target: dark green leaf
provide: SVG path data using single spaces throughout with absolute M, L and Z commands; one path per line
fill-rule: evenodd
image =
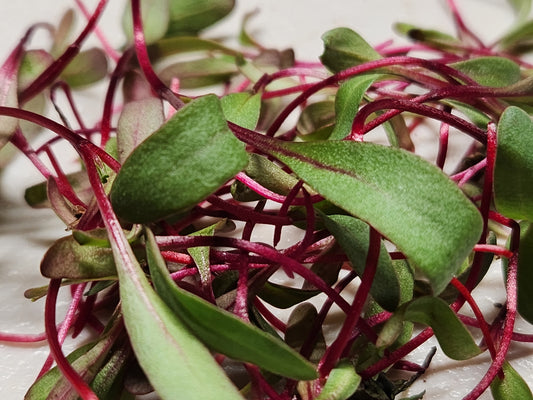
M 533 220 L 533 152 L 533 123 L 529 115 L 518 107 L 510 106 L 502 113 L 498 126 L 497 140 L 498 144 L 495 164 L 494 179 L 494 189 L 496 209 L 509 218 Z
M 517 82 L 521 79 L 521 73 L 519 65 L 507 58 L 490 56 L 492 57 L 480 57 L 450 64 L 454 68 L 464 73 L 481 85 L 492 87 L 504 87 L 509 86 Z
M 107 58 L 103 50 L 99 48 L 91 48 L 78 54 L 68 65 L 62 72 L 61 77 L 63 79 L 72 87 L 79 87 L 92 84 L 102 79 L 107 75 L 108 69 L 108 65 Z
M 359 276 L 363 274 L 368 253 L 370 228 L 367 224 L 359 219 L 350 216 L 342 215 L 323 216 L 326 228 L 333 234 L 339 244 L 343 249 L 348 257 L 352 266 Z M 397 308 L 400 298 L 400 286 L 399 281 L 385 245 L 382 243 L 375 277 L 370 290 L 372 296 L 380 306 L 389 311 L 393 311 Z
M 371 225 L 399 248 L 416 268 L 429 280 L 436 294 L 443 290 L 478 240 L 481 232 L 482 222 L 478 210 L 450 180 L 437 167 L 406 151 L 365 142 L 333 141 L 324 142 L 288 143 L 262 138 L 263 143 L 261 149 L 275 156 L 288 166 L 311 187 L 331 202 Z
M 315 102 L 308 105 L 303 109 L 297 123 L 297 130 L 300 136 L 304 140 L 324 140 L 329 137 L 333 129 L 335 122 L 335 115 L 334 102 L 329 100 L 325 100 L 323 101 Z
M 442 300 L 436 297 L 428 296 L 424 296 L 414 300 L 407 305 L 404 316 L 406 320 L 412 321 L 430 326 L 433 330 L 443 352 L 449 357 L 456 360 L 463 360 L 471 358 L 477 355 L 481 352 L 479 348 L 474 341 L 470 333 L 447 304 Z
M 531 289 L 531 283 L 533 280 L 533 225 L 528 221 L 522 221 L 520 224 L 520 241 L 518 258 L 517 295 L 517 305 L 518 311 L 523 318 L 530 323 L 533 324 L 533 293 Z M 508 265 L 508 258 L 502 258 L 502 264 L 506 272 Z
M 261 299 L 277 308 L 284 309 L 288 308 L 307 300 L 319 294 L 321 291 L 313 290 L 307 290 L 289 287 L 277 284 L 271 282 L 267 282 L 258 293 L 258 295 Z
M 222 97 L 221 101 L 222 109 L 227 120 L 251 130 L 255 129 L 259 119 L 261 104 L 261 96 L 259 92 L 253 95 L 245 92 L 240 92 L 238 93 L 232 93 Z
M 329 140 L 339 140 L 343 139 L 350 134 L 353 121 L 359 109 L 360 104 L 367 90 L 379 77 L 379 75 L 361 75 L 353 78 L 343 83 L 339 88 L 335 98 L 335 126 Z
M 174 78 L 178 78 L 180 82 L 180 87 L 186 89 L 203 87 L 226 82 L 231 78 L 231 76 L 237 73 L 238 69 L 233 58 L 229 57 L 224 58 L 220 57 L 217 58 L 210 57 L 186 61 L 180 61 L 172 64 L 161 70 L 158 74 L 163 81 L 169 83 Z
M 156 290 L 173 311 L 182 319 L 196 336 L 214 350 L 235 359 L 250 362 L 273 373 L 292 378 L 306 380 L 313 379 L 317 377 L 315 367 L 284 343 L 254 326 L 192 294 L 181 289 L 172 281 L 151 231 L 147 229 L 147 250 L 149 267 Z
M 348 28 L 341 27 L 326 32 L 322 37 L 324 44 L 324 51 L 321 57 L 321 61 L 327 68 L 333 72 L 338 72 L 353 66 L 381 58 L 378 52 L 373 49 L 359 34 Z
M 533 399 L 533 395 L 526 382 L 508 362 L 504 362 L 502 368 L 504 375 L 503 379 L 497 375 L 490 385 L 491 392 L 495 400 L 508 400 L 512 399 L 529 400 Z
M 170 0 L 170 21 L 167 35 L 170 36 L 180 34 L 195 34 L 215 23 L 231 12 L 235 4 L 235 0 Z
M 346 400 L 356 391 L 361 381 L 361 377 L 356 372 L 354 367 L 350 361 L 346 360 L 342 360 L 331 372 L 322 390 L 316 400 Z
M 247 165 L 248 156 L 243 144 L 236 139 L 229 129 L 218 99 L 214 94 L 196 99 L 180 110 L 157 131 L 144 141 L 135 149 L 124 163 L 113 184 L 111 191 L 111 200 L 114 208 L 119 216 L 131 222 L 150 222 L 165 218 L 191 207 L 212 193 Z
M 520 53 L 528 51 L 532 48 L 533 44 L 533 20 L 527 20 L 522 23 L 516 25 L 506 34 L 498 41 L 498 46 L 501 50 L 506 51 L 512 53 Z
M 531 10 L 531 0 L 507 0 L 507 1 L 512 7 L 517 17 L 518 21 L 522 21 L 526 19 L 530 16 L 529 15 Z

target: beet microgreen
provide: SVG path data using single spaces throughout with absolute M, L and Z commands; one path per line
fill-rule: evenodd
M 392 42 L 373 47 L 351 28 L 334 28 L 323 35 L 324 51 L 318 63 L 296 60 L 293 51 L 266 49 L 242 25 L 239 46 L 209 36 L 209 27 L 232 11 L 234 0 L 129 1 L 123 19 L 127 41 L 121 49 L 113 49 L 95 25 L 107 1 L 101 0 L 92 14 L 76 1 L 88 22 L 74 40 L 71 11 L 60 22 L 48 49 L 32 49 L 27 38 L 41 25 L 32 26 L 0 67 L 0 148 L 9 142 L 33 163 L 44 182 L 26 189 L 26 202 L 33 207 L 50 207 L 72 233 L 54 242 L 43 257 L 40 273 L 51 280 L 49 286 L 27 290 L 33 301 L 46 296 L 44 335 L 0 334 L 0 340 L 15 342 L 47 340 L 52 352 L 26 398 L 127 398 L 154 390 L 161 398 L 302 399 L 395 398 L 431 367 L 429 360 L 420 366 L 404 358 L 434 335 L 442 352 L 449 358 L 466 361 L 488 350 L 491 359 L 484 376 L 465 398 L 474 400 L 490 388 L 495 399 L 533 398 L 526 382 L 509 363 L 507 353 L 514 342 L 532 342 L 531 334 L 514 332 L 516 316 L 532 322 L 530 290 L 532 185 L 531 100 L 533 84 L 529 63 L 519 56 L 530 48 L 530 1 L 510 1 L 520 23 L 489 47 L 468 28 L 453 0 L 447 2 L 458 33 L 454 35 L 399 22 L 395 29 L 416 44 L 396 47 Z M 493 319 L 478 306 L 475 290 L 497 258 L 504 258 L 505 302 L 499 315 Z M 106 83 L 99 124 L 89 128 L 78 106 L 78 88 Z M 435 160 L 421 155 L 416 135 L 424 124 L 434 130 Z M 70 330 L 75 338 L 82 330 L 92 330 L 93 340 L 65 357 L 61 348 Z M 64 173 L 67 162 L 53 148 L 60 140 L 68 143 L 79 155 L 77 172 Z M 63 322 L 56 323 L 57 292 L 68 285 L 73 298 Z M 450 165 L 450 151 L 457 136 L 468 136 L 470 145 L 456 166 Z M 34 149 L 29 138 L 42 128 L 56 135 Z M 334 304 L 342 315 L 333 330 L 326 325 Z M 90 33 L 99 37 L 102 47 L 80 48 Z M 406 379 L 392 380 L 397 369 L 411 375 Z M 471 307 L 475 317 L 464 315 L 462 305 Z M 60 123 L 47 113 L 54 108 Z M 293 231 L 293 243 L 283 241 Z M 65 95 L 68 112 L 59 97 Z

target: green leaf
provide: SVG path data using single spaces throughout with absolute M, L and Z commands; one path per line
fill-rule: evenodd
M 414 41 L 424 43 L 430 46 L 445 50 L 453 50 L 462 44 L 457 38 L 442 32 L 436 30 L 420 28 L 410 24 L 404 23 L 394 23 L 394 29 L 400 34 Z
M 127 243 L 125 237 L 122 236 L 120 246 L 112 241 L 119 279 L 121 306 L 125 324 L 136 358 L 153 387 L 162 399 L 174 399 L 178 392 L 182 397 L 206 400 L 214 399 L 241 400 L 243 399 L 208 350 L 189 330 L 186 326 L 154 291 Z
M 313 331 L 314 325 L 318 315 L 316 308 L 311 303 L 305 302 L 295 307 L 291 313 L 287 322 L 287 326 L 284 337 L 287 344 L 291 347 L 300 352 L 303 346 L 309 339 L 311 333 L 315 334 L 316 339 L 314 341 L 312 345 L 312 352 L 309 358 L 314 362 L 319 362 L 324 355 L 326 350 L 326 344 L 321 327 L 318 328 L 318 332 Z
M 162 38 L 167 31 L 169 23 L 169 0 L 143 0 L 140 2 L 141 12 L 141 17 L 146 44 L 150 44 Z M 122 27 L 128 43 L 133 43 L 133 27 L 131 2 L 127 2 L 125 10 L 122 19 Z
M 247 323 L 230 313 L 178 287 L 171 279 L 152 232 L 147 229 L 147 248 L 148 262 L 151 274 L 156 290 L 168 305 L 196 336 L 212 349 L 234 359 L 249 362 L 276 374 L 295 379 L 308 380 L 317 378 L 315 367 L 284 343 L 252 325 Z
M 498 142 L 494 174 L 494 186 L 495 204 L 498 211 L 508 218 L 533 220 L 533 152 L 533 123 L 529 115 L 518 107 L 510 106 L 502 113 L 498 126 L 497 138 Z
M 360 104 L 366 92 L 373 83 L 378 79 L 380 75 L 361 75 L 353 78 L 343 83 L 339 88 L 335 98 L 335 116 L 336 120 L 334 129 L 329 140 L 339 140 L 343 139 L 350 134 L 353 121 L 359 109 Z
M 245 92 L 241 92 L 237 93 L 231 93 L 221 98 L 221 103 L 224 114 L 227 120 L 248 129 L 254 130 L 258 122 L 261 108 L 261 94 L 257 93 L 252 95 Z
M 531 289 L 531 283 L 533 280 L 533 225 L 528 221 L 522 221 L 520 224 L 520 239 L 518 259 L 517 282 L 517 305 L 518 311 L 523 318 L 530 323 L 533 324 L 533 293 Z M 508 263 L 508 258 L 502 258 L 502 264 L 505 271 L 507 271 Z
M 498 43 L 498 47 L 503 51 L 516 54 L 526 52 L 530 50 L 533 46 L 532 33 L 533 35 L 533 20 L 527 20 L 519 24 L 514 25 L 512 29 L 500 39 Z
M 478 355 L 481 351 L 474 341 L 470 333 L 447 304 L 442 300 L 436 297 L 430 296 L 424 296 L 414 300 L 407 305 L 404 316 L 406 320 L 423 324 L 430 326 L 433 330 L 443 352 L 449 357 L 456 360 L 464 360 Z
M 216 53 L 217 52 L 231 56 L 238 57 L 242 57 L 242 54 L 236 50 L 225 46 L 217 41 L 195 36 L 173 36 L 169 37 L 161 38 L 148 46 L 148 51 L 151 59 L 159 59 L 174 55 L 183 53 L 196 52 Z
M 259 290 L 258 295 L 261 299 L 277 308 L 286 309 L 309 299 L 321 293 L 317 290 L 307 290 L 284 286 L 276 283 L 268 282 Z
M 337 366 L 331 371 L 325 385 L 319 395 L 315 400 L 347 400 L 357 389 L 361 381 L 361 377 L 355 372 L 355 369 L 351 362 L 347 360 L 341 360 Z
M 82 245 L 72 236 L 67 236 L 56 241 L 45 254 L 41 263 L 41 274 L 46 277 L 53 279 L 65 278 L 76 279 L 80 279 L 106 277 L 116 275 L 116 269 L 111 249 L 90 244 Z
M 50 54 L 44 50 L 40 49 L 33 49 L 25 52 L 18 73 L 18 91 L 21 92 L 25 90 L 54 60 Z
M 119 161 L 124 162 L 125 160 L 138 145 L 155 131 L 164 123 L 164 114 L 162 101 L 154 97 L 146 98 L 126 103 L 123 108 L 117 126 L 117 141 Z
M 62 72 L 61 77 L 63 79 L 72 87 L 80 87 L 92 84 L 106 77 L 108 70 L 108 66 L 107 57 L 102 49 L 98 48 L 91 48 L 78 54 L 68 65 Z
M 110 194 L 113 207 L 118 215 L 128 221 L 143 223 L 162 219 L 192 207 L 212 193 L 246 166 L 249 158 L 244 145 L 235 138 L 229 129 L 218 98 L 214 94 L 196 99 L 180 110 L 157 131 L 139 145 L 126 160 L 114 181 Z
M 345 215 L 331 215 L 323 217 L 326 228 L 331 232 L 348 257 L 352 266 L 359 276 L 363 274 L 368 253 L 370 228 L 367 224 L 359 219 Z M 397 308 L 400 298 L 400 284 L 391 260 L 385 245 L 381 242 L 381 248 L 379 256 L 377 270 L 370 291 L 372 296 L 380 306 L 389 311 L 393 311 Z
M 328 139 L 333 129 L 335 122 L 335 111 L 333 101 L 327 100 L 316 102 L 307 105 L 302 111 L 297 123 L 297 132 L 302 140 L 323 140 Z
M 521 73 L 519 65 L 509 59 L 501 57 L 489 56 L 491 57 L 480 57 L 450 64 L 450 66 L 464 73 L 481 85 L 491 87 L 504 87 L 509 86 L 521 80 Z
M 167 35 L 170 36 L 181 34 L 195 34 L 215 23 L 231 12 L 235 4 L 235 0 L 170 0 L 170 18 L 169 27 Z
M 408 258 L 411 263 L 429 280 L 436 295 L 443 290 L 478 240 L 482 227 L 482 220 L 477 209 L 442 171 L 417 156 L 403 150 L 365 142 L 333 141 L 324 142 L 288 143 L 258 136 L 257 141 L 262 140 L 261 150 L 273 155 L 289 167 L 310 186 L 332 203 L 366 222 L 395 244 Z
M 508 0 L 506 1 L 510 4 L 514 11 L 516 16 L 517 16 L 518 21 L 522 21 L 526 19 L 529 15 L 531 10 L 531 0 Z
M 333 72 L 337 72 L 363 63 L 381 58 L 380 54 L 371 47 L 359 34 L 348 28 L 340 27 L 326 32 L 322 37 L 324 44 L 324 51 L 320 58 L 322 62 L 327 68 Z
M 208 86 L 226 82 L 235 74 L 239 71 L 233 57 L 209 57 L 185 61 L 176 62 L 162 69 L 158 74 L 163 81 L 169 83 L 174 78 L 180 79 L 180 87 L 186 89 L 196 88 Z
M 507 361 L 503 364 L 502 368 L 504 375 L 503 379 L 497 375 L 490 385 L 491 393 L 495 400 L 508 400 L 512 399 L 529 400 L 533 399 L 533 394 L 525 381 L 511 365 Z

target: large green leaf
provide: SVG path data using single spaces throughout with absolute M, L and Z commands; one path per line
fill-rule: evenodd
M 477 355 L 481 352 L 468 331 L 448 305 L 440 298 L 429 296 L 423 296 L 412 301 L 406 308 L 404 318 L 407 320 L 424 324 L 431 327 L 443 351 L 448 357 L 458 360 L 463 360 L 468 359 Z
M 212 193 L 247 165 L 248 156 L 243 144 L 236 139 L 229 129 L 218 98 L 212 94 L 195 100 L 179 111 L 157 131 L 140 144 L 125 161 L 114 182 L 111 191 L 111 201 L 117 214 L 130 222 L 143 223 L 163 219 L 193 206 Z
M 311 187 L 331 202 L 371 225 L 392 242 L 407 256 L 410 261 L 430 282 L 434 292 L 438 294 L 444 289 L 478 240 L 482 229 L 482 221 L 478 210 L 447 176 L 434 166 L 415 155 L 399 149 L 363 142 L 336 141 L 301 143 L 288 143 L 265 138 L 257 138 L 260 149 L 273 155 L 288 166 Z
M 355 271 L 362 277 L 368 253 L 370 228 L 366 223 L 359 219 L 345 215 L 331 215 L 329 216 L 324 216 L 324 222 L 326 227 L 334 236 L 347 255 Z M 391 260 L 384 244 L 382 242 L 375 277 L 370 290 L 371 294 L 378 304 L 387 310 L 394 311 L 398 305 L 400 300 L 400 284 Z
M 119 277 L 121 307 L 126 328 L 137 360 L 159 396 L 163 399 L 175 399 L 177 393 L 184 398 L 209 400 L 214 399 L 243 400 L 240 395 L 208 350 L 189 330 L 185 325 L 156 293 L 150 284 L 130 248 L 120 248 L 112 241 Z M 120 247 L 126 245 L 124 237 Z
M 496 209 L 509 218 L 533 220 L 533 152 L 533 123 L 529 115 L 518 107 L 510 106 L 502 114 L 498 125 L 497 142 L 498 140 L 494 174 L 494 190 Z
M 185 322 L 192 332 L 209 347 L 234 359 L 250 362 L 273 373 L 299 380 L 309 380 L 318 377 L 314 366 L 280 340 L 252 325 L 243 321 L 234 315 L 178 287 L 171 279 L 152 232 L 147 228 L 147 256 L 151 274 L 156 290 L 178 317 Z

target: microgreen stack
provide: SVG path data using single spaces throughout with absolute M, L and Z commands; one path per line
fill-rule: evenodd
M 49 50 L 30 49 L 28 39 L 36 29 L 53 29 L 44 24 L 31 27 L 0 69 L 0 144 L 13 143 L 43 175 L 43 183 L 27 189 L 26 200 L 32 207 L 50 206 L 71 232 L 56 241 L 44 255 L 40 272 L 51 281 L 47 287 L 29 289 L 26 296 L 34 300 L 46 297 L 45 324 L 52 357 L 25 397 L 30 400 L 50 398 L 129 399 L 154 390 L 163 399 L 391 399 L 401 395 L 430 365 L 410 362 L 403 358 L 434 335 L 442 352 L 456 361 L 491 353 L 485 375 L 466 398 L 474 399 L 490 388 L 495 399 L 531 399 L 531 390 L 505 357 L 512 341 L 533 342 L 533 335 L 514 333 L 516 314 L 533 324 L 532 272 L 533 171 L 532 66 L 520 56 L 530 50 L 530 1 L 509 1 L 517 15 L 517 26 L 490 47 L 467 28 L 452 0 L 448 1 L 458 37 L 399 23 L 395 29 L 415 43 L 406 47 L 387 44 L 374 48 L 350 28 L 336 28 L 323 34 L 324 51 L 318 63 L 295 60 L 292 52 L 264 48 L 242 25 L 237 48 L 211 38 L 203 31 L 232 11 L 233 0 L 143 0 L 131 0 L 122 22 L 129 41 L 121 50 L 112 49 L 102 37 L 102 47 L 79 51 L 107 3 L 101 0 L 82 31 L 72 40 L 72 12 L 68 12 L 55 30 Z M 496 259 L 502 257 L 507 300 L 496 319 L 487 321 L 471 294 Z M 56 323 L 56 300 L 60 286 L 71 286 L 72 304 L 60 332 L 92 330 L 94 339 L 65 357 Z M 86 127 L 75 101 L 76 88 L 104 82 L 108 92 L 97 106 L 103 110 L 97 128 Z M 412 138 L 423 124 L 435 129 L 436 162 L 421 157 Z M 468 136 L 471 143 L 452 174 L 443 172 L 451 140 Z M 79 154 L 79 171 L 68 175 L 52 144 L 66 140 Z M 344 315 L 333 340 L 324 340 L 323 324 L 334 304 Z M 56 135 L 38 149 L 30 146 L 27 120 Z M 55 101 L 57 91 L 65 92 L 76 121 L 68 121 Z M 282 231 L 290 226 L 301 233 L 291 247 L 279 246 Z M 47 102 L 59 109 L 63 124 L 45 117 Z M 272 236 L 260 241 L 251 239 L 257 228 L 268 226 Z M 383 128 L 387 143 L 372 141 L 367 133 Z M 2 335 L 1 340 L 24 341 L 24 335 Z M 475 319 L 462 314 L 462 306 L 472 308 Z M 482 332 L 482 340 L 477 344 L 470 331 Z M 291 310 L 287 320 L 274 310 Z M 395 380 L 398 370 L 410 374 Z

